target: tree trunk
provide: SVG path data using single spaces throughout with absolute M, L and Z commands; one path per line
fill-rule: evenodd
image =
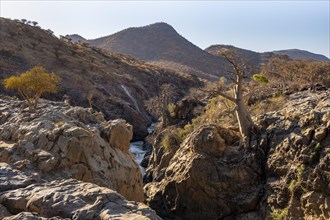
M 254 124 L 252 120 L 251 116 L 249 112 L 246 108 L 244 104 L 245 103 L 237 103 L 236 116 L 238 121 L 240 133 L 241 133 L 243 140 L 244 143 L 246 147 L 249 147 L 249 144 L 251 136 L 251 132 L 254 128 Z
M 237 111 L 235 111 L 239 126 L 239 129 L 242 136 L 243 141 L 245 145 L 245 147 L 249 147 L 250 144 L 249 144 L 251 136 L 251 132 L 254 128 L 255 127 L 252 119 L 250 113 L 246 107 L 243 97 L 243 78 L 241 75 L 237 75 L 237 83 L 235 87 L 235 88 L 236 110 Z

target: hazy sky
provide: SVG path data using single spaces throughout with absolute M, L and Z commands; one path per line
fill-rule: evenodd
M 56 35 L 63 35 L 77 33 L 88 39 L 109 35 L 126 28 L 136 26 L 142 26 L 161 21 L 165 22 L 173 26 L 182 36 L 203 49 L 213 44 L 230 44 L 235 46 L 260 52 L 284 49 L 296 48 L 322 54 L 330 58 L 330 14 L 330 0 L 318 1 L 314 0 L 308 1 L 230 1 L 91 1 L 58 1 L 29 1 L 1 0 L 1 17 L 23 19 L 37 21 L 42 28 L 53 30 Z

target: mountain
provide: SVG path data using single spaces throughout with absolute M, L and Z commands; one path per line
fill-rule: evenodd
M 62 79 L 61 85 L 62 89 L 58 94 L 46 97 L 54 100 L 58 100 L 62 99 L 63 95 L 69 95 L 72 100 L 78 105 L 85 107 L 92 105 L 93 108 L 105 114 L 106 119 L 110 119 L 123 118 L 134 126 L 134 139 L 142 139 L 147 133 L 147 128 L 151 121 L 151 117 L 147 114 L 143 102 L 158 94 L 160 85 L 164 83 L 171 83 L 180 89 L 182 96 L 192 86 L 198 85 L 199 81 L 195 78 L 178 75 L 177 73 L 136 60 L 130 57 L 89 46 L 84 43 L 72 43 L 65 38 L 59 39 L 54 36 L 51 31 L 47 31 L 37 27 L 32 26 L 8 19 L 0 18 L 1 25 L 0 34 L 1 43 L 0 46 L 0 80 L 12 75 L 24 72 L 36 65 L 42 65 L 49 71 L 58 74 Z M 0 84 L 0 93 L 13 94 L 7 91 Z
M 211 54 L 216 56 L 220 56 L 222 52 L 228 51 L 232 51 L 236 53 L 238 57 L 239 57 L 246 60 L 251 64 L 254 66 L 259 67 L 268 62 L 272 57 L 276 56 L 280 56 L 284 57 L 287 56 L 287 58 L 296 59 L 307 59 L 319 61 L 330 61 L 328 58 L 322 55 L 316 54 L 306 51 L 294 49 L 295 50 L 285 50 L 269 52 L 265 52 L 261 53 L 236 47 L 235 47 L 231 45 L 224 45 L 218 44 L 220 45 L 212 45 L 205 49 L 205 51 Z
M 270 52 L 260 53 L 249 50 L 244 49 L 235 47 L 231 45 L 213 45 L 205 49 L 205 51 L 211 54 L 216 56 L 220 56 L 222 52 L 230 51 L 234 52 L 238 57 L 243 59 L 250 63 L 251 65 L 259 67 L 260 66 L 268 62 L 274 55 L 274 54 Z
M 312 53 L 308 51 L 296 49 L 290 49 L 286 50 L 281 50 L 273 51 L 273 53 L 277 54 L 281 54 L 288 55 L 290 58 L 295 59 L 310 59 L 320 61 L 330 61 L 330 59 L 323 55 L 319 54 Z
M 159 66 L 168 68 L 182 73 L 195 75 L 203 79 L 213 80 L 217 80 L 219 76 L 223 76 L 224 68 L 227 64 L 224 60 L 206 52 L 193 44 L 176 32 L 176 30 L 170 25 L 161 22 L 142 27 L 129 28 L 109 36 L 108 36 L 86 41 L 91 45 L 106 49 L 110 51 L 132 56 L 133 57 Z M 74 40 L 76 38 L 69 35 L 67 36 Z

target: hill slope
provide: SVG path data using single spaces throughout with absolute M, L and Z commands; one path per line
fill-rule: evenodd
M 214 80 L 223 75 L 223 71 L 226 64 L 221 58 L 209 54 L 193 44 L 177 33 L 175 29 L 166 23 L 157 23 L 147 26 L 135 28 L 130 28 L 111 35 L 93 40 L 88 40 L 89 44 L 112 51 L 128 55 L 148 62 L 154 64 L 184 73 L 193 74 L 204 79 Z
M 221 53 L 229 50 L 230 51 L 234 51 L 238 56 L 239 57 L 246 60 L 251 64 L 254 66 L 259 67 L 264 64 L 268 62 L 272 57 L 277 56 L 288 56 L 288 58 L 295 59 L 307 59 L 319 61 L 330 61 L 328 58 L 322 55 L 316 54 L 306 51 L 296 49 L 294 50 L 285 50 L 261 53 L 236 47 L 229 45 L 212 45 L 205 49 L 205 51 L 211 54 L 216 56 L 220 56 Z
M 273 51 L 273 53 L 277 54 L 281 54 L 288 55 L 290 58 L 295 59 L 310 59 L 320 61 L 330 61 L 330 59 L 323 55 L 319 54 L 312 53 L 308 51 L 296 49 L 290 49 L 286 50 L 281 50 Z
M 220 56 L 220 54 L 227 51 L 231 51 L 235 52 L 237 56 L 248 61 L 251 65 L 256 66 L 260 66 L 265 63 L 267 63 L 269 59 L 271 59 L 274 55 L 273 53 L 269 52 L 264 53 L 260 53 L 249 50 L 244 49 L 235 47 L 230 45 L 213 45 L 205 49 L 205 51 L 216 56 Z
M 62 91 L 55 96 L 47 96 L 50 98 L 60 100 L 65 93 L 70 96 L 77 105 L 85 106 L 89 106 L 87 98 L 92 96 L 92 105 L 95 109 L 104 113 L 107 119 L 123 118 L 134 126 L 134 135 L 135 139 L 140 139 L 147 134 L 147 127 L 151 122 L 150 116 L 146 112 L 142 102 L 159 93 L 159 85 L 166 83 L 172 83 L 180 88 L 183 93 L 199 82 L 194 79 L 181 76 L 173 72 L 138 61 L 126 56 L 105 51 L 97 48 L 89 47 L 83 44 L 73 44 L 64 40 L 60 40 L 47 31 L 1 17 L 0 42 L 0 80 L 11 75 L 23 72 L 36 65 L 41 65 L 45 66 L 47 70 L 57 73 L 62 79 Z M 7 93 L 1 85 L 0 87 L 0 93 Z

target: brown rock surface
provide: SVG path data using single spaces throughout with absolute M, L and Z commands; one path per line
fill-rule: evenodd
M 24 103 L 7 97 L 0 100 L 0 107 L 3 115 L 9 115 L 0 126 L 0 162 L 4 162 L 10 164 L 13 168 L 30 173 L 36 173 L 42 178 L 49 181 L 56 179 L 63 179 L 72 178 L 97 184 L 115 190 L 130 200 L 139 201 L 144 201 L 141 173 L 139 167 L 133 159 L 133 156 L 128 152 L 129 142 L 132 137 L 132 127 L 123 120 L 106 122 L 101 114 L 90 109 L 86 109 L 79 107 L 72 107 L 60 102 L 50 102 L 41 100 L 42 112 L 35 114 L 25 113 L 21 113 L 19 108 Z M 108 133 L 110 137 L 105 139 L 101 137 L 99 127 L 103 123 L 113 124 Z M 24 182 L 20 183 L 19 187 L 25 186 L 32 183 L 27 180 Z M 19 175 L 10 172 L 6 174 L 15 176 L 15 179 L 20 179 Z M 6 190 L 6 184 L 0 184 L 1 189 Z M 16 187 L 15 184 L 10 184 L 10 187 Z M 109 140 L 113 142 L 109 144 Z
M 238 212 L 248 212 L 254 210 L 259 202 L 262 185 L 259 175 L 261 171 L 255 160 L 255 154 L 246 155 L 244 151 L 235 145 L 239 139 L 238 133 L 213 125 L 199 128 L 195 131 L 184 141 L 171 159 L 169 165 L 166 169 L 164 178 L 158 182 L 153 182 L 145 185 L 148 204 L 154 209 L 163 217 L 179 216 L 188 219 L 220 219 Z

